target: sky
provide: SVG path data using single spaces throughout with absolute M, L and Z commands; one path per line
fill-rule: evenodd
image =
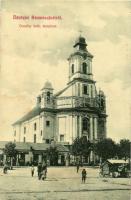
M 66 1 L 62 0 L 50 1 L 25 0 L 21 1 L 17 0 L 3 0 L 1 3 L 1 49 L 0 88 L 0 108 L 1 112 L 0 129 L 0 140 L 11 140 L 13 131 L 11 124 L 16 121 L 33 108 L 36 102 L 36 97 L 47 80 L 51 81 L 54 88 L 54 93 L 65 87 L 68 81 L 68 57 L 73 51 L 73 46 L 76 39 L 82 30 L 82 36 L 86 38 L 88 49 L 94 56 L 93 61 L 93 75 L 97 89 L 101 88 L 105 92 L 107 103 L 107 136 L 118 142 L 121 138 L 130 138 L 131 122 L 131 103 L 130 99 L 131 93 L 131 44 L 131 2 L 127 1 L 78 1 L 70 0 Z M 13 15 L 22 16 L 61 16 L 62 20 L 20 20 L 13 20 Z M 51 24 L 56 25 L 56 28 L 44 28 L 41 26 Z M 32 25 L 31 28 L 22 27 L 22 25 Z M 42 28 L 33 28 L 33 25 L 38 25 Z

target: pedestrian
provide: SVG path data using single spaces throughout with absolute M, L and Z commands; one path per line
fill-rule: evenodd
M 80 166 L 78 162 L 77 164 L 77 174 L 79 171 L 79 166 Z
M 83 169 L 82 172 L 82 183 L 85 183 L 86 179 L 86 177 L 87 173 L 85 169 Z
M 38 178 L 40 181 L 41 177 L 42 167 L 42 163 L 38 163 L 37 170 L 38 174 Z
M 33 164 L 31 167 L 31 175 L 33 178 L 34 174 L 35 169 Z
M 6 163 L 5 163 L 3 167 L 3 173 L 6 174 L 7 174 L 8 167 Z
M 42 166 L 41 179 L 44 180 L 46 179 L 47 173 L 47 165 L 44 163 Z

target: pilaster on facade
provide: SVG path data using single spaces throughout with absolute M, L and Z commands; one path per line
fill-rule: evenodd
M 94 138 L 96 141 L 97 137 L 97 118 L 95 116 L 94 121 Z
M 90 133 L 89 140 L 92 141 L 93 139 L 93 119 L 94 118 L 90 117 Z

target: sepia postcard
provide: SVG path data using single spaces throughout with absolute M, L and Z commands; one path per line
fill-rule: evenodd
M 118 200 L 130 200 L 130 179 L 131 175 L 130 162 L 131 103 L 130 99 L 131 91 L 131 1 L 69 0 L 27 0 L 0 0 L 0 7 L 0 107 L 1 115 L 0 128 L 0 200 L 86 200 L 90 199 L 97 200 Z

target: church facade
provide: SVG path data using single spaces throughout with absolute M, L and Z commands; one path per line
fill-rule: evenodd
M 75 41 L 73 53 L 69 56 L 68 60 L 69 78 L 67 85 L 64 89 L 55 94 L 53 92 L 53 87 L 51 83 L 47 81 L 44 86 L 40 92 L 40 94 L 37 98 L 37 102 L 35 107 L 28 113 L 20 119 L 13 124 L 14 138 L 14 142 L 20 142 L 47 143 L 49 144 L 53 141 L 60 143 L 64 145 L 71 145 L 76 137 L 80 137 L 85 136 L 92 142 L 94 142 L 104 138 L 106 138 L 106 101 L 105 96 L 102 90 L 97 91 L 95 83 L 92 72 L 92 65 L 93 55 L 87 50 L 87 46 L 85 38 L 79 35 L 79 38 Z

